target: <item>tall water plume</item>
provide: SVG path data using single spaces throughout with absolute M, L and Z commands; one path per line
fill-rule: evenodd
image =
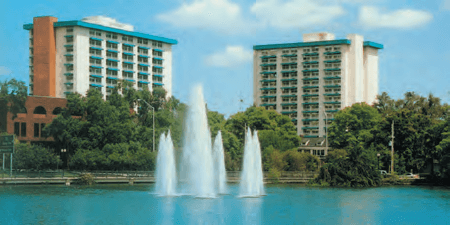
M 215 170 L 214 168 L 215 176 L 215 181 L 218 193 L 223 194 L 227 193 L 227 177 L 225 168 L 223 144 L 221 132 L 220 130 L 215 138 L 213 149 L 214 163 Z
M 191 92 L 185 127 L 184 143 L 182 160 L 180 170 L 181 182 L 182 180 L 185 184 L 182 191 L 187 194 L 191 194 L 197 197 L 215 197 L 216 195 L 214 180 L 214 167 L 213 167 L 211 139 L 208 123 L 205 103 L 202 91 L 202 87 L 199 85 L 193 88 Z
M 172 139 L 169 131 L 165 137 L 164 134 L 161 134 L 159 143 L 157 160 L 156 177 L 156 182 L 155 186 L 156 193 L 162 196 L 170 196 L 176 194 L 176 189 L 177 183 L 175 162 L 174 153 L 174 149 Z
M 243 168 L 241 176 L 240 187 L 240 197 L 256 197 L 264 194 L 263 178 L 262 173 L 261 155 L 260 146 L 257 134 L 257 132 L 252 136 L 250 129 L 248 128 L 246 135 L 244 150 L 244 155 Z

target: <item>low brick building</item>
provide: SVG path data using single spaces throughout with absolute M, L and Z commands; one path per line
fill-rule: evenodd
M 12 119 L 13 116 L 9 111 L 3 120 L 6 120 L 6 129 L 8 134 L 15 134 L 17 138 L 20 142 L 29 142 L 33 143 L 46 142 L 50 142 L 54 139 L 50 137 L 44 137 L 42 130 L 46 124 L 51 123 L 54 118 L 60 113 L 63 107 L 66 107 L 68 101 L 64 98 L 45 97 L 35 96 L 28 96 L 25 105 L 24 113 L 18 113 L 16 118 Z

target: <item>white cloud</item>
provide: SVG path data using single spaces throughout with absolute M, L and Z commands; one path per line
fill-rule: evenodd
M 294 27 L 301 28 L 308 27 L 330 23 L 335 19 L 345 13 L 344 9 L 340 5 L 327 3 L 320 0 L 292 0 L 288 1 L 276 0 L 262 0 L 256 2 L 250 9 L 262 23 L 269 26 L 280 28 L 290 28 Z
M 132 31 L 134 30 L 134 27 L 131 25 L 117 22 L 117 20 L 113 18 L 102 16 L 91 16 L 89 17 L 83 18 L 82 21 L 86 21 L 85 22 L 97 24 L 109 27 L 111 27 L 125 30 Z
M 450 0 L 443 0 L 441 6 L 441 10 L 449 10 L 450 12 Z
M 250 50 L 246 50 L 241 46 L 227 46 L 225 50 L 226 51 L 216 53 L 209 55 L 206 59 L 206 64 L 213 66 L 222 67 L 234 67 L 239 66 L 252 61 L 253 55 L 252 51 Z
M 184 3 L 178 8 L 170 12 L 157 15 L 157 19 L 171 24 L 178 27 L 184 27 L 205 28 L 219 31 L 225 33 L 235 33 L 247 31 L 248 26 L 251 26 L 251 23 L 244 20 L 242 16 L 241 8 L 239 5 L 227 0 L 195 0 L 191 3 Z
M 407 9 L 403 9 L 390 12 L 382 12 L 376 7 L 363 6 L 360 10 L 359 15 L 359 22 L 362 26 L 370 28 L 413 28 L 422 26 L 428 23 L 433 19 L 433 15 L 427 11 Z
M 4 66 L 0 66 L 0 76 L 3 75 L 9 75 L 11 72 L 11 70 Z

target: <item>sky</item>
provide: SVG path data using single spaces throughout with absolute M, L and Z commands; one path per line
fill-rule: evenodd
M 0 3 L 0 80 L 15 78 L 29 83 L 28 34 L 23 28 L 23 24 L 32 23 L 33 17 L 47 15 L 57 17 L 59 21 L 78 20 L 91 16 L 104 16 L 114 18 L 119 22 L 133 25 L 135 31 L 178 40 L 178 44 L 173 46 L 173 95 L 183 102 L 187 102 L 191 87 L 197 84 L 202 84 L 209 109 L 229 116 L 253 104 L 252 76 L 253 72 L 253 45 L 302 42 L 302 34 L 322 31 L 334 33 L 337 39 L 344 39 L 348 34 L 355 33 L 364 36 L 364 40 L 383 44 L 385 48 L 379 51 L 379 93 L 386 92 L 394 99 L 402 98 L 405 92 L 412 91 L 424 96 L 430 93 L 441 98 L 442 102 L 450 103 L 450 75 L 449 71 L 450 55 L 450 0 L 279 0 L 174 0 L 156 1 L 134 0 L 86 0 L 68 1 L 58 0 L 38 1 L 5 0 Z

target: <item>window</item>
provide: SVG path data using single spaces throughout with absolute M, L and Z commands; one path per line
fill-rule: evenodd
M 122 65 L 123 69 L 131 69 L 132 71 L 133 67 L 133 64 L 123 63 Z
M 90 39 L 90 45 L 97 46 L 101 46 L 101 41 L 97 40 Z
M 41 128 L 40 126 L 41 130 L 40 128 L 41 137 L 46 137 L 45 133 L 43 132 L 43 128 L 44 129 L 46 124 L 45 123 L 41 123 Z
M 152 70 L 154 73 L 162 73 L 163 71 L 163 69 L 161 68 L 153 67 Z
M 138 65 L 138 70 L 141 71 L 148 72 L 148 68 L 149 67 L 145 66 Z
M 26 123 L 21 123 L 21 135 L 22 137 L 26 137 Z
M 306 48 L 302 50 L 304 51 L 302 52 L 306 53 L 310 52 L 310 49 L 308 48 Z
M 153 50 L 153 52 L 152 52 L 154 56 L 162 56 L 162 52 Z
M 138 87 L 141 88 L 148 88 L 148 84 L 140 83 L 138 83 Z
M 131 55 L 123 54 L 122 56 L 123 60 L 132 61 L 133 61 L 133 57 L 134 59 L 133 55 Z
M 108 38 L 115 39 L 119 38 L 117 36 L 117 34 L 113 33 L 106 33 L 106 37 Z
M 146 54 L 147 56 L 148 52 L 148 49 L 138 48 L 138 53 L 141 54 Z
M 162 82 L 162 77 L 153 76 L 153 77 L 152 81 L 155 82 Z
M 66 47 L 66 52 L 73 52 L 74 50 L 73 51 L 73 46 L 68 46 L 70 47 Z
M 91 36 L 95 36 L 95 30 L 94 29 L 90 29 L 89 32 L 89 33 Z
M 90 73 L 95 74 L 101 74 L 102 73 L 102 69 L 100 68 L 98 68 L 90 67 Z
M 262 61 L 262 63 L 267 63 L 268 62 L 268 58 L 263 58 Z
M 74 69 L 73 70 L 73 65 L 66 65 L 66 71 L 73 71 Z
M 102 36 L 100 31 L 97 30 L 95 33 L 95 35 L 100 37 L 101 36 Z
M 138 77 L 138 79 L 143 80 L 148 80 L 148 76 L 147 75 L 143 75 L 139 74 Z
M 109 42 L 106 43 L 107 48 L 116 49 L 118 49 L 118 44 Z
M 72 55 L 68 55 L 67 57 L 66 55 L 66 61 L 68 62 L 72 62 L 73 60 L 73 56 Z
M 116 85 L 117 84 L 117 80 L 109 79 L 106 80 L 108 85 Z
M 148 58 L 144 57 L 142 57 L 138 56 L 138 62 L 147 63 L 148 63 Z
M 91 77 L 89 79 L 90 82 L 97 83 L 101 83 L 101 78 Z
M 138 38 L 138 43 L 141 44 L 147 45 L 148 44 L 148 40 L 146 39 L 144 39 Z
M 111 52 L 107 51 L 107 57 L 112 58 L 118 58 L 118 53 L 114 52 Z
M 101 50 L 97 49 L 92 49 L 92 47 L 89 51 L 90 54 L 94 55 L 101 56 Z
M 124 35 L 122 37 L 123 42 L 124 41 L 133 42 L 133 37 Z
M 282 69 L 289 69 L 289 65 L 282 65 Z
M 20 123 L 19 122 L 15 122 L 14 125 L 14 134 L 17 136 L 19 136 L 20 132 Z
M 110 76 L 117 76 L 118 75 L 118 71 L 114 70 L 107 70 L 107 75 Z
M 157 59 L 153 58 L 152 61 L 152 63 L 158 65 L 162 65 L 162 60 Z
M 162 42 L 155 41 L 154 40 L 152 44 L 153 46 L 154 47 L 162 47 Z
M 71 43 L 72 43 L 74 39 L 73 40 L 73 36 L 69 37 L 66 37 L 66 42 Z
M 118 62 L 109 60 L 107 60 L 107 66 L 112 67 L 118 67 Z
M 285 54 L 289 53 L 289 50 L 282 50 L 282 53 Z
M 132 46 L 122 45 L 123 52 L 124 51 L 133 52 L 133 47 Z
M 101 65 L 101 59 L 90 58 L 90 63 L 92 64 L 96 64 Z
M 122 74 L 123 78 L 133 78 L 133 73 L 129 72 L 127 72 L 123 71 Z
M 66 30 L 67 33 L 72 33 L 73 31 L 73 27 L 67 27 Z
M 39 127 L 39 123 L 34 123 L 34 137 L 39 137 L 39 132 L 40 134 L 39 130 L 40 126 Z

